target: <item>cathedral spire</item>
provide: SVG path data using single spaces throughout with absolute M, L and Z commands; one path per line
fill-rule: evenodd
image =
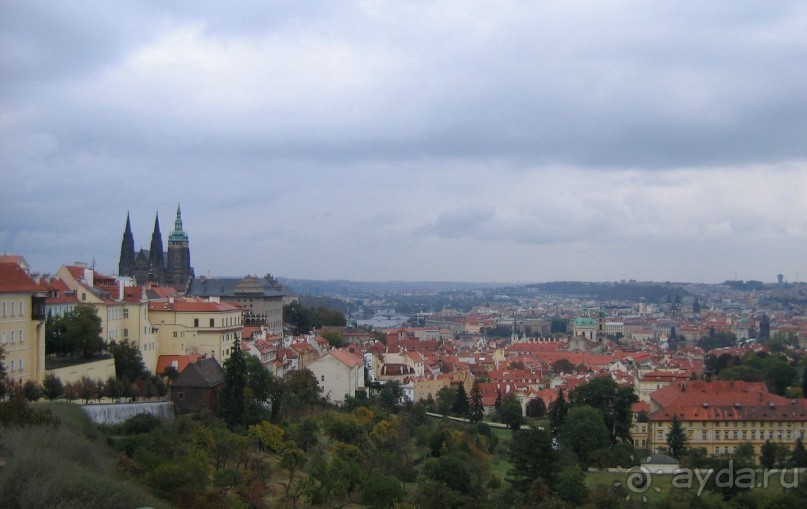
M 158 281 L 162 279 L 162 272 L 165 267 L 163 246 L 159 224 L 158 212 L 155 218 L 154 228 L 151 241 L 149 255 L 149 262 L 153 276 Z
M 135 255 L 135 247 L 134 240 L 131 228 L 129 213 L 127 211 L 127 216 L 124 234 L 122 240 L 118 274 L 122 276 L 131 276 L 133 270 Z
M 175 222 L 174 229 L 171 234 L 169 240 L 173 242 L 188 242 L 188 235 L 184 232 L 182 220 L 181 215 L 181 209 L 179 204 L 178 204 Z

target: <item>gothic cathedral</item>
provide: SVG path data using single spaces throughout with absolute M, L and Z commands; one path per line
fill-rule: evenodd
M 128 213 L 121 248 L 119 267 L 119 275 L 134 277 L 139 285 L 152 282 L 162 285 L 171 286 L 184 293 L 194 275 L 193 269 L 190 264 L 189 238 L 183 227 L 180 208 L 178 204 L 174 228 L 168 238 L 168 247 L 167 252 L 163 252 L 163 244 L 159 224 L 159 216 L 156 217 L 149 250 L 141 249 L 135 253 L 135 246 Z

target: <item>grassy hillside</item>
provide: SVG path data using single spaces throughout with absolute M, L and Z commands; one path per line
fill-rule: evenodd
M 60 421 L 59 427 L 41 426 L 13 427 L 2 429 L 0 436 L 1 456 L 6 465 L 0 472 L 0 507 L 43 507 L 65 509 L 112 508 L 134 508 L 143 507 L 164 508 L 171 507 L 149 493 L 147 489 L 136 482 L 125 477 L 115 466 L 120 454 L 109 446 L 103 436 L 78 406 L 62 402 L 36 405 L 39 408 L 48 408 Z

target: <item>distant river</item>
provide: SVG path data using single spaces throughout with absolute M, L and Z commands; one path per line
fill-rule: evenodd
M 358 326 L 367 325 L 372 326 L 374 329 L 396 327 L 400 326 L 410 318 L 407 316 L 396 314 L 377 314 L 369 319 L 356 320 Z

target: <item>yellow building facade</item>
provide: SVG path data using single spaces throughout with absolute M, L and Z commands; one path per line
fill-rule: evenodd
M 34 281 L 19 263 L 0 263 L 0 346 L 4 353 L 4 365 L 7 377 L 12 383 L 23 383 L 30 380 L 41 383 L 44 379 L 45 365 L 45 290 Z

